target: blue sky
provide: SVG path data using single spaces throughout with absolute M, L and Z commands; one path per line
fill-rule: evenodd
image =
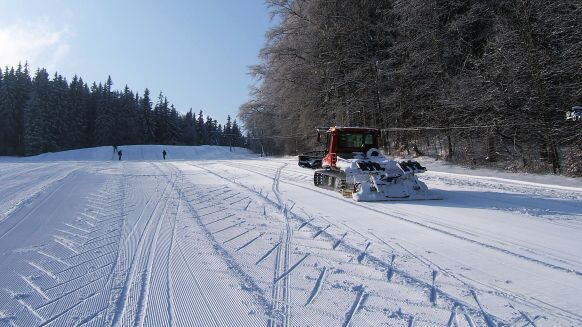
M 152 1 L 117 0 L 86 1 L 76 0 L 0 0 L 0 67 L 16 66 L 19 60 L 28 61 L 32 69 L 43 66 L 52 74 L 56 71 L 70 80 L 74 73 L 84 78 L 85 82 L 104 82 L 110 74 L 116 89 L 122 89 L 126 84 L 133 90 L 141 94 L 147 86 L 155 100 L 161 90 L 179 111 L 185 112 L 191 107 L 195 112 L 202 110 L 223 124 L 228 114 L 235 117 L 239 106 L 248 99 L 248 88 L 253 82 L 248 73 L 248 66 L 258 63 L 258 54 L 265 41 L 264 36 L 271 24 L 268 11 L 263 0 Z

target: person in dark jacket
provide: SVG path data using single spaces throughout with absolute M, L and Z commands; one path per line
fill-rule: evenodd
M 118 155 L 118 160 L 121 160 L 122 156 L 122 151 L 120 150 L 119 149 L 117 153 Z
M 164 149 L 162 153 L 163 154 L 163 158 L 165 161 L 167 153 L 165 149 Z

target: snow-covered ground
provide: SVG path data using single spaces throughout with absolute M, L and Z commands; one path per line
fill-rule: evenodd
M 444 199 L 435 201 L 357 203 L 333 192 L 313 187 L 313 171 L 298 167 L 294 158 L 264 159 L 238 148 L 198 147 L 125 146 L 123 160 L 119 162 L 110 147 L 79 150 L 27 158 L 0 158 L 0 326 L 131 326 L 260 326 L 504 326 L 582 326 L 582 181 L 575 179 L 509 174 L 483 170 L 468 170 L 427 161 L 430 170 L 420 178 Z M 160 160 L 163 147 L 168 151 L 168 161 Z

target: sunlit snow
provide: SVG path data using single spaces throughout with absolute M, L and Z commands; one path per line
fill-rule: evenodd
M 261 158 L 245 149 L 207 146 L 187 147 L 153 145 L 149 146 L 120 146 L 123 154 L 121 162 L 110 147 L 77 150 L 25 158 L 0 157 L 0 326 L 131 326 L 381 326 L 496 326 L 510 325 L 563 326 L 582 325 L 582 181 L 563 177 L 524 175 L 458 168 L 422 158 L 429 171 L 419 177 L 443 200 L 361 203 L 313 186 L 313 170 L 299 168 L 295 158 Z M 168 152 L 167 160 L 162 160 L 162 149 Z

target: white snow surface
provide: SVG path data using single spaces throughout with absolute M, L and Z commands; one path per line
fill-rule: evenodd
M 582 182 L 578 179 L 466 169 L 426 159 L 419 161 L 430 170 L 418 177 L 443 200 L 359 203 L 313 185 L 313 171 L 298 167 L 296 158 L 260 158 L 244 149 L 208 146 L 194 147 L 152 146 L 120 146 L 124 156 L 120 162 L 110 147 L 84 149 L 24 158 L 0 157 L 0 326 L 425 326 L 582 326 Z M 167 161 L 162 160 L 161 149 L 168 151 Z

